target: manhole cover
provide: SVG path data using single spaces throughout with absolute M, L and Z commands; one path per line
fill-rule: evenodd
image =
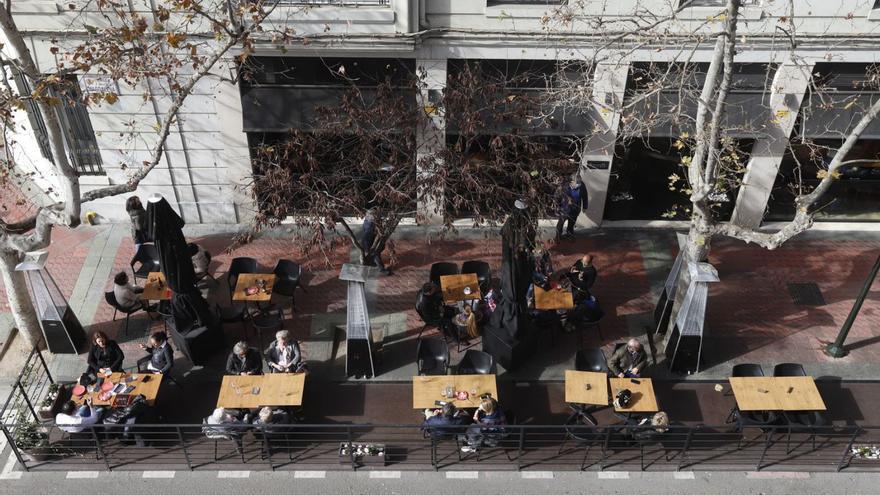
M 818 306 L 824 306 L 826 303 L 820 289 L 816 283 L 791 283 L 786 285 L 795 305 Z

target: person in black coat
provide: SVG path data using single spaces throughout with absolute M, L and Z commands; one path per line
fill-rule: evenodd
M 227 360 L 226 370 L 226 374 L 231 375 L 258 375 L 262 374 L 262 360 L 259 352 L 255 349 L 250 348 L 246 341 L 239 341 L 234 347 Z
M 87 373 L 97 376 L 102 370 L 107 369 L 113 372 L 119 372 L 123 371 L 122 365 L 124 358 L 124 353 L 116 342 L 112 340 L 102 331 L 96 331 L 92 336 L 92 346 L 87 357 L 88 368 Z
M 567 275 L 572 284 L 574 295 L 576 299 L 591 296 L 591 289 L 595 282 L 597 277 L 597 271 L 593 263 L 593 256 L 590 254 L 586 254 L 574 264 Z
M 556 227 L 556 238 L 558 242 L 563 236 L 563 228 L 568 221 L 564 236 L 570 237 L 574 235 L 574 228 L 577 218 L 583 209 L 588 208 L 588 193 L 585 184 L 581 181 L 580 176 L 576 175 L 571 178 L 570 182 L 566 183 L 563 178 L 560 183 L 560 187 L 557 193 L 558 209 L 558 221 Z
M 367 255 L 365 265 L 378 267 L 380 271 L 383 275 L 390 275 L 393 273 L 384 264 L 381 258 L 381 254 L 385 248 L 384 242 L 380 243 L 374 250 L 372 247 L 375 242 L 378 231 L 375 219 L 375 212 L 369 209 L 364 218 L 360 240 L 361 245 Z
M 139 369 L 141 364 L 146 363 L 146 369 L 151 372 L 158 374 L 163 374 L 169 372 L 174 363 L 173 351 L 165 333 L 160 331 L 152 334 L 149 340 L 149 345 L 143 344 L 139 344 L 149 355 L 138 361 Z

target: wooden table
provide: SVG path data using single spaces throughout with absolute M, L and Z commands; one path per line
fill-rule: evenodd
M 563 310 L 570 309 L 574 307 L 572 294 L 570 290 L 560 288 L 545 290 L 538 286 L 534 287 L 535 309 L 542 310 Z
M 481 295 L 477 275 L 472 273 L 467 274 L 447 275 L 440 277 L 441 292 L 445 303 L 451 303 L 469 300 L 481 299 Z M 470 288 L 470 294 L 464 294 L 465 287 Z
M 436 408 L 435 401 L 451 401 L 443 395 L 447 386 L 452 386 L 455 391 L 466 391 L 469 395 L 468 400 L 451 400 L 457 408 L 477 408 L 481 402 L 480 396 L 487 393 L 499 401 L 497 390 L 496 377 L 493 373 L 485 375 L 450 375 L 428 376 L 413 376 L 413 409 Z M 471 390 L 476 390 L 477 394 L 471 394 Z
M 165 275 L 161 272 L 150 272 L 146 280 L 142 294 L 142 299 L 153 301 L 171 300 L 172 292 L 165 282 Z
M 655 395 L 651 378 L 639 378 L 635 379 L 627 378 L 610 378 L 611 397 L 614 398 L 619 390 L 628 389 L 632 392 L 632 399 L 628 407 L 624 408 L 619 408 L 615 407 L 615 411 L 625 413 L 643 412 L 648 413 L 660 411 L 658 405 Z M 638 381 L 638 384 L 632 382 L 632 380 Z
M 565 402 L 575 404 L 602 405 L 607 406 L 609 402 L 608 387 L 608 378 L 606 373 L 565 370 Z M 586 389 L 586 384 L 590 384 L 590 390 Z
M 274 274 L 244 273 L 238 275 L 236 285 L 233 294 L 233 301 L 266 302 L 270 301 L 276 277 Z M 266 292 L 259 291 L 253 295 L 246 295 L 246 289 L 250 287 L 255 286 L 260 278 L 266 282 Z
M 152 406 L 155 403 L 163 377 L 163 374 L 145 373 L 133 373 L 130 375 L 136 379 L 127 384 L 136 388 L 128 394 L 135 395 L 143 394 L 146 398 L 148 404 Z M 87 398 L 91 398 L 93 406 L 112 406 L 113 396 L 106 400 L 99 399 L 100 392 L 85 393 L 87 394 L 79 398 L 75 397 L 72 398 L 77 405 L 81 405 Z M 109 378 L 109 381 L 115 385 L 120 382 L 124 374 L 119 372 L 113 372 Z M 146 383 L 143 381 L 145 377 L 149 377 Z M 104 378 L 106 382 L 108 378 Z
M 305 373 L 271 373 L 273 374 L 240 376 L 226 375 L 223 379 L 216 407 L 233 408 L 256 408 L 266 406 L 301 406 L 302 402 L 305 377 Z M 254 387 L 260 387 L 260 392 L 254 396 L 253 391 Z M 241 395 L 237 394 L 233 385 L 240 387 Z
M 799 377 L 733 377 L 729 379 L 739 409 L 743 411 L 822 411 L 826 410 L 825 404 L 815 384 L 813 377 L 803 376 Z

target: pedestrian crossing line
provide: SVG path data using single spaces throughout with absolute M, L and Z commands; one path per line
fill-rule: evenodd
M 673 473 L 673 478 L 677 480 L 691 480 L 695 479 L 695 473 L 692 471 L 678 471 Z
M 521 479 L 554 479 L 554 473 L 549 471 L 525 471 L 521 472 Z
M 176 473 L 175 471 L 144 471 L 141 478 L 148 479 L 171 479 L 175 477 Z
M 326 471 L 294 471 L 294 478 L 309 479 L 322 479 L 326 477 Z
M 238 478 L 236 479 L 249 478 L 251 471 L 219 471 L 218 474 L 218 478 L 222 479 L 229 478 Z
M 479 473 L 476 471 L 450 471 L 446 473 L 446 479 L 476 479 L 479 477 Z
M 599 479 L 630 479 L 630 473 L 625 471 L 601 471 L 597 473 Z
M 401 478 L 401 471 L 370 471 L 368 476 L 372 479 L 397 479 Z
M 93 479 L 98 478 L 100 472 L 96 471 L 71 471 L 66 473 L 66 479 Z

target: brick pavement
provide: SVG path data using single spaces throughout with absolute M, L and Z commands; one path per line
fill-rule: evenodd
M 880 248 L 880 235 L 814 233 L 792 241 L 774 252 L 728 240 L 717 240 L 709 259 L 718 269 L 722 283 L 712 285 L 707 323 L 706 372 L 723 375 L 731 363 L 750 361 L 769 365 L 784 361 L 800 361 L 809 367 L 816 364 L 815 373 L 855 378 L 877 378 L 873 367 L 880 363 L 880 340 L 874 332 L 880 322 L 880 285 L 871 292 L 849 337 L 850 356 L 835 361 L 821 353 L 822 344 L 833 339 L 846 316 L 867 272 Z M 646 255 L 671 259 L 676 250 L 672 231 L 605 230 L 590 233 L 552 248 L 556 267 L 568 266 L 583 252 L 593 252 L 600 276 L 594 289 L 607 315 L 602 323 L 603 345 L 608 353 L 615 342 L 645 329 L 637 327 L 653 309 L 658 275 L 645 269 Z M 210 298 L 228 304 L 224 275 L 234 256 L 254 256 L 268 273 L 280 257 L 296 260 L 306 267 L 304 278 L 307 292 L 297 293 L 298 312 L 288 319 L 285 326 L 301 338 L 308 338 L 313 315 L 345 311 L 345 284 L 337 280 L 338 266 L 352 257 L 350 245 L 342 242 L 326 253 L 304 253 L 284 228 L 257 237 L 253 242 L 225 253 L 233 235 L 228 226 L 195 226 L 189 229 L 190 239 L 199 242 L 215 254 L 211 268 L 220 282 Z M 462 230 L 457 236 L 429 239 L 416 229 L 402 229 L 403 236 L 395 241 L 394 275 L 377 280 L 377 304 L 372 314 L 405 313 L 408 334 L 415 336 L 422 324 L 412 308 L 417 289 L 426 279 L 431 262 L 484 259 L 496 274 L 500 266 L 500 240 L 490 232 Z M 68 297 L 81 272 L 80 266 L 97 232 L 108 226 L 85 226 L 74 230 L 56 229 L 48 267 Z M 785 286 L 790 282 L 817 282 L 828 304 L 820 307 L 795 306 Z M 112 288 L 112 273 L 126 268 L 134 247 L 127 235 L 120 244 L 105 288 Z M 112 309 L 100 302 L 93 325 L 114 335 L 123 323 L 111 321 Z M 146 316 L 139 316 L 139 330 L 146 334 Z M 238 338 L 239 327 L 232 324 L 229 338 Z M 643 252 L 648 244 L 660 253 Z M 272 337 L 264 336 L 263 345 Z

